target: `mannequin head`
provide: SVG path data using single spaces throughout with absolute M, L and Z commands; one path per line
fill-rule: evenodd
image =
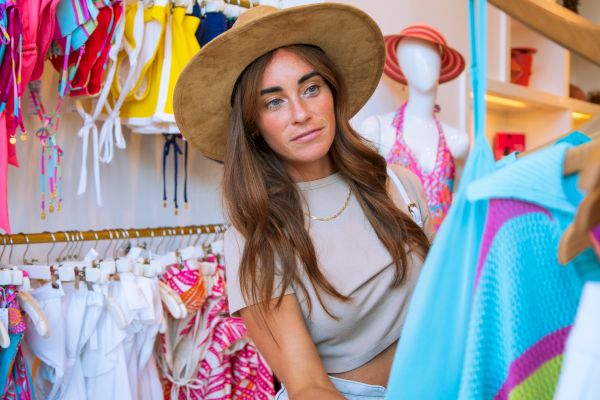
M 440 75 L 441 61 L 441 55 L 438 47 L 434 44 L 418 38 L 407 37 L 399 41 L 397 49 L 398 63 L 411 89 L 415 89 L 420 92 L 428 92 L 434 90 L 437 86 Z

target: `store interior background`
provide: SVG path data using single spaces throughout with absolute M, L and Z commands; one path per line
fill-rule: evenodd
M 191 148 L 188 168 L 190 209 L 183 209 L 183 158 L 180 156 L 179 193 L 180 214 L 175 216 L 171 199 L 163 209 L 162 163 L 164 139 L 161 135 L 152 136 L 132 134 L 125 128 L 126 150 L 115 149 L 115 159 L 109 164 L 101 164 L 103 208 L 96 205 L 91 153 L 88 159 L 88 188 L 86 194 L 76 195 L 81 167 L 82 141 L 76 134 L 83 124 L 71 101 L 66 101 L 58 139 L 63 151 L 63 211 L 48 215 L 46 220 L 40 220 L 40 144 L 32 135 L 27 142 L 18 143 L 19 169 L 9 167 L 9 208 L 13 233 L 118 228 L 135 228 L 217 223 L 224 222 L 220 192 L 222 166 L 201 156 Z M 586 91 L 600 89 L 600 69 L 520 26 L 489 5 L 488 52 L 490 86 L 499 94 L 524 97 L 525 108 L 489 103 L 488 133 L 491 137 L 498 130 L 526 132 L 529 148 L 546 142 L 576 126 L 579 120 L 573 120 L 573 111 L 591 114 L 600 112 L 600 106 L 568 100 L 568 86 L 571 81 Z M 469 65 L 467 0 L 349 0 L 339 2 L 356 6 L 372 16 L 385 34 L 395 33 L 412 23 L 427 23 L 439 29 L 445 36 L 449 44 L 461 52 Z M 470 132 L 469 78 L 467 71 L 457 79 L 439 87 L 438 101 L 442 109 L 440 118 L 448 124 Z M 534 60 L 534 74 L 529 88 L 515 88 L 508 83 L 510 45 L 531 39 L 538 48 L 538 58 Z M 399 107 L 407 96 L 407 90 L 384 76 L 372 99 L 352 121 L 357 128 L 367 116 L 389 112 Z M 42 95 L 48 104 L 55 103 L 58 74 L 48 64 L 42 82 Z M 580 14 L 600 24 L 600 0 L 580 0 Z M 38 128 L 39 123 L 28 96 L 23 101 L 26 126 L 31 133 Z M 172 157 L 167 166 L 167 191 L 170 199 L 173 192 Z M 283 1 L 284 6 L 312 3 L 317 1 Z M 43 252 L 42 248 L 36 246 L 35 252 Z

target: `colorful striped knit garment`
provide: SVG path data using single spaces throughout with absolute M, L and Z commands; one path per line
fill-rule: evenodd
M 470 200 L 489 200 L 487 219 L 474 280 L 472 304 L 459 399 L 552 399 L 559 376 L 565 343 L 574 320 L 583 282 L 600 277 L 600 266 L 589 249 L 566 266 L 559 265 L 557 259 L 558 244 L 564 230 L 572 220 L 581 196 L 576 187 L 576 176 L 562 178 L 562 165 L 568 144 L 559 144 L 520 160 L 472 184 L 467 192 Z

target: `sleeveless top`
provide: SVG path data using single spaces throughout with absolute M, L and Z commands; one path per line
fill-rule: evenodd
M 309 333 L 316 347 L 323 365 L 328 373 L 339 373 L 348 371 L 364 365 L 396 341 L 400 337 L 412 292 L 420 273 L 422 262 L 413 251 L 408 254 L 406 281 L 399 287 L 391 287 L 396 271 L 391 256 L 376 234 L 355 196 L 351 195 L 347 208 L 335 219 L 328 221 L 310 220 L 309 234 L 315 249 L 320 270 L 328 281 L 342 294 L 353 299 L 348 303 L 329 296 L 324 296 L 324 302 L 331 313 L 340 319 L 333 319 L 319 303 L 315 289 L 302 271 L 299 276 L 307 290 L 307 298 L 295 283 L 287 288 L 284 294 L 294 294 L 300 306 Z M 388 171 L 390 178 L 388 189 L 393 201 L 400 210 L 412 216 L 417 224 L 421 224 L 430 238 L 433 232 L 430 222 L 428 210 L 420 182 L 412 173 L 398 166 L 392 166 Z M 305 199 L 310 215 L 331 215 L 338 211 L 348 194 L 349 185 L 338 172 L 325 178 L 296 184 L 301 197 Z M 239 266 L 246 239 L 233 227 L 226 232 L 224 240 L 224 254 L 230 312 L 235 315 L 240 310 L 251 304 L 242 296 L 239 275 Z M 281 291 L 280 281 L 281 277 L 276 268 L 273 298 L 277 298 Z M 307 304 L 309 298 L 312 303 L 312 311 L 309 315 Z
M 455 170 L 454 160 L 447 144 L 441 123 L 434 115 L 439 137 L 435 164 L 433 170 L 429 173 L 425 172 L 412 151 L 405 142 L 403 135 L 403 129 L 404 115 L 407 103 L 405 103 L 398 111 L 392 123 L 396 130 L 396 139 L 394 144 L 387 156 L 388 163 L 399 164 L 413 172 L 421 181 L 425 190 L 425 194 L 430 211 L 434 228 L 437 231 L 444 219 L 452 202 L 452 194 L 454 182 Z

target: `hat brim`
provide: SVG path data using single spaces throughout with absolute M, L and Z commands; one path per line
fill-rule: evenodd
M 465 61 L 463 56 L 456 50 L 449 46 L 444 46 L 438 43 L 423 38 L 419 39 L 425 40 L 441 48 L 442 55 L 440 71 L 439 84 L 445 83 L 454 79 L 462 73 L 465 67 Z M 399 42 L 404 36 L 400 35 L 388 35 L 384 37 L 386 52 L 386 56 L 384 72 L 390 78 L 398 82 L 406 85 L 407 81 L 398 63 L 396 48 Z
M 259 57 L 275 49 L 295 44 L 309 44 L 321 48 L 337 67 L 348 90 L 349 118 L 358 112 L 374 92 L 382 75 L 385 53 L 382 33 L 374 21 L 365 13 L 353 7 L 328 3 L 288 8 L 258 18 L 238 28 L 234 28 L 212 40 L 197 53 L 182 71 L 174 89 L 174 115 L 180 131 L 191 144 L 207 157 L 216 160 L 223 160 L 226 147 L 231 109 L 230 99 L 235 82 L 246 67 Z

